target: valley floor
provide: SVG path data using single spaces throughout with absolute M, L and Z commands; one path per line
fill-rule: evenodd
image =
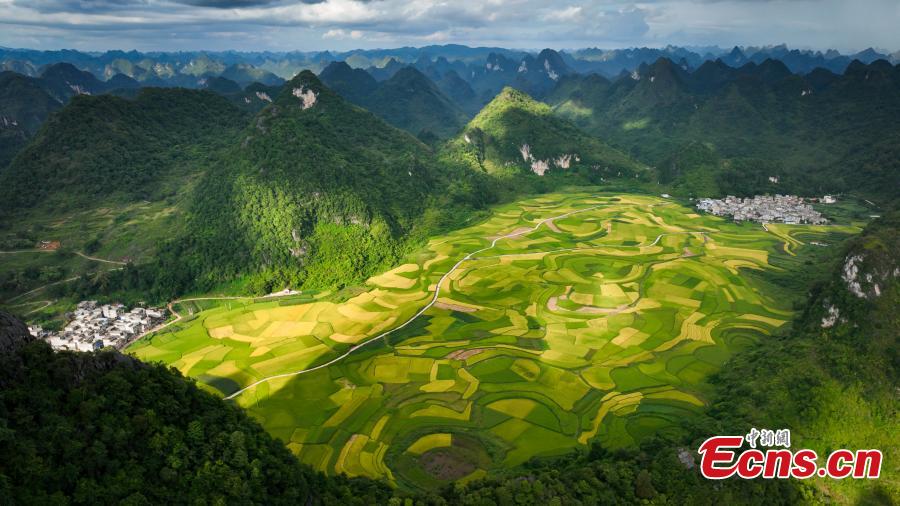
M 555 455 L 598 441 L 610 448 L 631 446 L 650 434 L 678 430 L 678 421 L 704 407 L 711 389 L 705 380 L 735 352 L 778 331 L 790 321 L 793 296 L 772 282 L 791 273 L 817 250 L 810 242 L 834 243 L 859 230 L 854 227 L 740 225 L 697 213 L 672 201 L 647 196 L 580 193 L 543 195 L 499 207 L 487 221 L 433 240 L 401 266 L 367 281 L 368 290 L 343 301 L 305 294 L 273 300 L 234 299 L 185 301 L 174 305 L 183 319 L 128 349 L 140 359 L 167 363 L 248 409 L 269 432 L 285 441 L 301 460 L 328 473 L 382 477 L 404 488 L 431 488 L 453 480 L 472 480 L 492 470 L 520 465 L 531 458 Z

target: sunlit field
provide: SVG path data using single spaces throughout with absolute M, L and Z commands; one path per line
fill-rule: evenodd
M 817 249 L 810 241 L 832 242 L 858 229 L 838 226 L 769 226 L 768 232 L 757 224 L 739 224 L 700 214 L 675 202 L 647 196 L 570 193 L 545 195 L 498 207 L 484 223 L 435 238 L 395 269 L 368 280 L 367 290 L 346 300 L 313 297 L 271 301 L 231 300 L 191 307 L 195 315 L 165 332 L 136 343 L 129 351 L 144 360 L 167 362 L 222 396 L 231 396 L 307 463 L 328 473 L 384 478 L 402 487 L 426 488 L 483 477 L 488 470 L 520 465 L 532 458 L 559 455 L 598 441 L 607 448 L 631 447 L 649 435 L 678 431 L 678 421 L 703 408 L 712 390 L 706 381 L 734 352 L 788 327 L 792 300 L 771 281 L 786 275 Z

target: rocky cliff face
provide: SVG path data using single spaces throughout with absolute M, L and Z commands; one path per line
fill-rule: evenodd
M 846 324 L 856 327 L 866 324 L 868 311 L 894 313 L 900 286 L 900 262 L 896 253 L 900 248 L 900 214 L 894 212 L 872 223 L 858 238 L 854 239 L 844 255 L 838 273 L 832 285 L 825 290 L 821 302 L 820 328 L 828 329 L 837 328 Z
M 7 312 L 0 311 L 0 353 L 6 353 L 22 345 L 35 339 L 29 332 L 27 326 L 22 322 Z

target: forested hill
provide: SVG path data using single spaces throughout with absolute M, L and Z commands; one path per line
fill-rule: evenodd
M 50 117 L 31 142 L 0 175 L 0 214 L 19 213 L 37 205 L 56 211 L 92 205 L 112 199 L 133 201 L 154 198 L 161 191 L 171 190 L 170 182 L 177 186 L 190 176 L 201 173 L 212 152 L 234 140 L 234 135 L 246 121 L 245 116 L 225 99 L 210 92 L 180 89 L 145 88 L 132 100 L 110 95 L 76 97 L 64 108 Z
M 406 67 L 395 73 L 393 77 L 382 83 L 371 95 L 366 102 L 368 108 L 391 124 L 408 131 L 421 138 L 435 137 L 445 139 L 455 134 L 465 122 L 467 118 L 457 105 L 446 96 L 434 83 L 418 70 L 412 67 Z
M 333 62 L 323 69 L 318 78 L 331 89 L 352 103 L 360 105 L 364 103 L 368 98 L 379 86 L 378 81 L 363 69 L 354 69 L 344 61 L 339 62 Z
M 401 68 L 388 79 L 380 83 L 364 70 L 351 68 L 344 62 L 334 62 L 324 69 L 320 76 L 322 82 L 351 102 L 369 110 L 392 125 L 407 131 L 423 139 L 437 138 L 445 139 L 455 134 L 465 122 L 467 118 L 457 105 L 440 90 L 437 85 L 416 68 L 409 66 Z
M 299 463 L 281 442 L 273 439 L 241 410 L 204 391 L 173 369 L 145 364 L 114 352 L 90 353 L 54 352 L 47 343 L 31 339 L 25 326 L 5 313 L 0 313 L 0 496 L 4 504 L 243 504 L 366 505 L 386 502 L 391 493 L 385 485 L 367 480 L 326 477 Z
M 580 176 L 571 182 L 586 181 L 597 183 L 616 177 L 630 177 L 634 174 L 646 174 L 645 169 L 620 151 L 581 131 L 567 120 L 554 116 L 550 107 L 533 99 L 521 91 L 506 88 L 465 127 L 463 132 L 449 142 L 445 148 L 445 158 L 462 161 L 475 170 L 483 170 L 492 174 L 520 175 L 531 174 L 554 176 Z
M 777 191 L 810 194 L 856 190 L 885 199 L 893 197 L 900 186 L 900 168 L 897 164 L 900 141 L 900 68 L 880 59 L 868 65 L 855 60 L 841 76 L 819 68 L 806 75 L 793 74 L 781 61 L 769 60 L 733 68 L 720 61 L 708 61 L 692 72 L 663 57 L 651 65 L 644 64 L 631 73 L 613 81 L 597 76 L 570 76 L 563 79 L 547 99 L 557 113 L 651 165 L 660 166 L 691 142 L 703 143 L 724 159 L 753 159 L 752 163 L 724 178 L 723 185 L 707 184 L 694 194 L 717 194 L 726 186 L 742 187 L 749 194 L 766 189 L 726 180 L 731 176 L 766 181 L 770 175 L 783 180 Z M 684 176 L 683 169 L 675 168 L 676 177 Z M 671 165 L 660 170 L 674 171 Z
M 204 286 L 252 273 L 254 291 L 291 286 L 329 286 L 360 281 L 367 275 L 396 261 L 404 243 L 415 231 L 434 196 L 439 178 L 449 176 L 436 169 L 431 151 L 410 135 L 386 124 L 368 112 L 350 104 L 324 86 L 311 72 L 303 72 L 286 84 L 273 103 L 260 112 L 195 189 L 188 236 L 176 244 L 160 265 L 162 277 L 178 285 L 178 279 L 187 284 L 167 288 L 188 289 L 187 282 Z
M 9 71 L 2 71 L 0 75 L 0 173 L 15 155 L 29 140 L 36 133 L 40 126 L 52 112 L 62 107 L 61 103 L 46 92 L 37 79 Z

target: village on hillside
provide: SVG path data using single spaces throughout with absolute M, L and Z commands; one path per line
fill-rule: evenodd
M 71 319 L 64 329 L 58 332 L 45 330 L 40 327 L 28 327 L 33 335 L 48 342 L 55 350 L 93 351 L 108 347 L 120 349 L 137 337 L 148 331 L 166 320 L 166 309 L 135 307 L 126 311 L 124 304 L 100 304 L 96 301 L 82 301 L 77 306 L 76 310 L 69 315 Z
M 805 224 L 823 225 L 829 221 L 825 218 L 801 197 L 790 195 L 762 196 L 758 195 L 751 198 L 741 198 L 733 196 L 727 196 L 723 199 L 702 198 L 697 201 L 696 208 L 700 211 L 707 212 L 717 216 L 731 216 L 734 221 L 753 221 L 765 223 Z M 836 202 L 834 197 L 827 195 L 820 199 L 815 200 L 828 204 Z

